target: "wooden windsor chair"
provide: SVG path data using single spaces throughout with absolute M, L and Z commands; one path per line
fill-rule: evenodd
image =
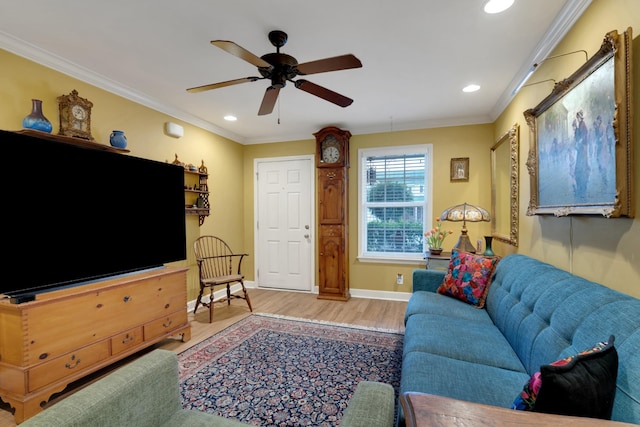
M 244 285 L 244 276 L 241 271 L 242 259 L 249 254 L 234 253 L 226 242 L 215 236 L 206 235 L 194 240 L 194 250 L 199 272 L 200 291 L 195 304 L 194 315 L 200 304 L 209 308 L 209 322 L 213 322 L 214 303 L 227 302 L 229 306 L 232 299 L 244 299 L 252 312 L 252 308 L 249 296 Z M 226 285 L 226 296 L 214 299 L 215 287 Z M 203 301 L 202 297 L 206 288 L 210 288 L 210 295 L 209 302 Z M 231 284 L 239 283 L 241 287 L 236 293 L 232 293 Z

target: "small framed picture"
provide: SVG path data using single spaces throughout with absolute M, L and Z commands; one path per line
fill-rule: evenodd
M 469 181 L 469 157 L 464 158 L 452 158 L 450 165 L 450 182 L 459 181 Z

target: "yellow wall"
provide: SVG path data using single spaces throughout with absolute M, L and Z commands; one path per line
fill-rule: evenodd
M 349 197 L 349 255 L 350 285 L 352 289 L 411 292 L 410 279 L 413 268 L 424 268 L 424 263 L 416 264 L 398 264 L 362 263 L 357 260 L 358 242 L 358 200 L 357 196 L 358 162 L 358 149 L 395 145 L 433 144 L 434 168 L 434 178 L 433 215 L 439 215 L 445 208 L 465 201 L 490 209 L 490 149 L 493 144 L 493 125 L 482 125 L 451 127 L 366 135 L 353 135 L 350 141 Z M 246 146 L 244 166 L 245 170 L 245 248 L 252 248 L 254 239 L 253 194 L 253 163 L 255 159 L 282 156 L 309 155 L 315 153 L 315 141 L 311 134 L 308 140 L 300 141 Z M 450 160 L 454 157 L 470 157 L 470 182 L 450 182 Z M 466 224 L 474 246 L 477 239 L 490 232 L 490 223 Z M 461 223 L 450 223 L 445 225 L 445 229 L 453 230 L 454 234 L 445 241 L 445 250 L 450 250 L 457 240 L 461 227 Z M 404 285 L 396 285 L 396 273 L 403 273 L 406 279 Z
M 524 119 L 523 111 L 534 107 L 552 92 L 553 83 L 545 83 L 524 87 L 495 123 L 494 136 L 495 140 L 515 123 L 520 123 L 520 244 L 516 251 L 545 261 L 578 275 L 633 295 L 640 296 L 640 147 L 639 139 L 640 129 L 640 4 L 637 0 L 594 0 L 569 33 L 549 56 L 585 49 L 590 57 L 598 51 L 607 33 L 616 29 L 620 34 L 629 27 L 633 28 L 633 115 L 633 141 L 635 172 L 635 219 L 625 218 L 607 219 L 602 217 L 576 216 L 558 218 L 553 216 L 526 216 L 530 195 L 530 181 L 526 166 L 527 155 L 531 143 L 529 129 Z M 568 77 L 585 62 L 585 54 L 573 54 L 544 62 L 527 83 L 534 83 L 549 79 L 560 81 Z M 509 251 L 509 246 L 494 241 L 494 250 L 502 255 Z
M 383 134 L 356 136 L 352 137 L 351 144 L 350 194 L 355 195 L 350 199 L 349 208 L 350 234 L 349 244 L 351 248 L 350 261 L 351 288 L 407 292 L 411 291 L 411 274 L 414 268 L 424 268 L 424 263 L 407 265 L 364 263 L 357 260 L 358 231 L 357 180 L 358 174 L 357 149 L 394 145 L 432 144 L 434 161 L 433 182 L 433 218 L 437 217 L 448 207 L 465 202 L 490 209 L 491 194 L 490 183 L 487 178 L 490 174 L 490 148 L 493 144 L 491 125 L 474 125 L 398 132 Z M 450 182 L 450 159 L 456 157 L 470 157 L 469 182 Z M 477 239 L 490 232 L 490 223 L 468 223 L 469 236 L 474 246 Z M 453 231 L 452 235 L 446 239 L 443 246 L 446 251 L 451 250 L 460 234 L 461 223 L 445 223 L 444 229 Z M 404 285 L 396 285 L 396 273 L 402 273 L 405 278 Z
M 91 117 L 92 134 L 97 142 L 108 144 L 109 136 L 113 129 L 123 130 L 127 136 L 130 155 L 161 161 L 173 161 L 176 153 L 181 161 L 198 165 L 203 159 L 209 173 L 210 200 L 212 204 L 211 216 L 206 219 L 204 225 L 199 228 L 196 216 L 187 216 L 187 261 L 175 264 L 192 268 L 188 276 L 189 298 L 194 299 L 198 288 L 191 243 L 201 233 L 220 235 L 235 247 L 242 247 L 243 217 L 243 199 L 242 146 L 232 141 L 178 120 L 73 78 L 34 63 L 0 49 L 0 100 L 0 130 L 21 130 L 23 117 L 30 113 L 32 98 L 41 99 L 43 103 L 43 113 L 53 124 L 53 134 L 57 133 L 59 128 L 57 96 L 68 94 L 75 88 L 81 97 L 86 98 L 94 104 Z M 165 121 L 173 121 L 185 127 L 184 137 L 177 139 L 164 135 L 163 130 Z M 140 187 L 140 200 L 144 200 L 144 183 L 131 183 Z M 149 211 L 149 220 L 153 222 L 153 212 Z M 162 233 L 162 225 L 157 232 Z M 219 206 L 231 207 L 223 209 Z
M 416 264 L 364 264 L 357 261 L 357 149 L 388 145 L 434 144 L 434 215 L 453 204 L 464 201 L 490 208 L 490 147 L 515 123 L 520 123 L 520 246 L 516 248 L 494 241 L 494 250 L 500 255 L 515 252 L 524 253 L 608 286 L 640 297 L 640 219 L 609 219 L 580 216 L 561 218 L 545 216 L 525 216 L 530 194 L 530 182 L 525 163 L 530 142 L 528 130 L 522 112 L 537 105 L 552 90 L 549 85 L 541 84 L 524 88 L 494 124 L 453 127 L 353 136 L 351 140 L 350 199 L 349 209 L 350 235 L 350 282 L 353 289 L 410 292 L 410 279 L 401 286 L 395 285 L 395 275 L 402 272 L 408 280 Z M 315 149 L 314 137 L 300 141 L 244 146 L 4 51 L 0 50 L 0 129 L 20 130 L 22 118 L 30 112 L 31 98 L 43 99 L 43 112 L 53 124 L 55 134 L 58 126 L 56 97 L 76 90 L 94 103 L 92 118 L 93 135 L 98 142 L 107 143 L 111 129 L 125 130 L 132 155 L 163 161 L 172 161 L 176 152 L 182 161 L 198 165 L 202 159 L 208 168 L 212 213 L 199 228 L 196 217 L 188 217 L 187 260 L 183 264 L 192 267 L 189 277 L 189 299 L 195 298 L 197 279 L 193 270 L 192 242 L 200 233 L 221 235 L 234 247 L 253 254 L 254 236 L 253 197 L 253 161 L 260 158 L 313 154 Z M 622 31 L 631 25 L 640 35 L 640 3 L 636 0 L 595 0 L 552 55 L 582 49 L 591 55 L 599 48 L 606 33 L 614 29 Z M 529 81 L 534 82 L 550 78 L 562 81 L 584 62 L 578 54 L 563 58 L 544 63 Z M 640 38 L 634 35 L 634 129 L 635 164 L 639 165 L 640 149 L 637 136 L 640 129 Z M 449 182 L 449 160 L 453 157 L 470 157 L 470 181 L 453 183 Z M 179 140 L 163 135 L 163 124 L 170 120 L 185 127 L 185 136 Z M 472 242 L 490 232 L 490 223 L 467 224 Z M 450 249 L 459 234 L 459 222 L 445 225 L 455 233 L 445 243 L 445 249 Z M 635 178 L 636 213 L 640 216 L 640 169 Z M 243 268 L 247 278 L 253 281 L 254 257 L 249 256 Z

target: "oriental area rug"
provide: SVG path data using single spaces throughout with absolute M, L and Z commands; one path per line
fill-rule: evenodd
M 399 332 L 374 330 L 353 326 L 262 314 L 253 314 L 178 355 L 181 394 L 184 408 L 211 413 L 257 426 L 337 426 L 358 383 L 363 380 L 378 381 L 391 384 L 398 394 L 400 380 L 403 334 Z

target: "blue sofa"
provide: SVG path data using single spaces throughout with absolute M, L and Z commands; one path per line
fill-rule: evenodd
M 640 300 L 579 277 L 527 256 L 516 254 L 504 257 L 497 265 L 487 296 L 485 308 L 480 309 L 461 301 L 435 292 L 444 279 L 445 271 L 420 269 L 413 272 L 413 293 L 406 308 L 405 321 L 406 326 L 400 392 L 424 392 L 474 402 L 509 408 L 532 374 L 540 370 L 540 366 L 580 352 L 614 335 L 619 362 L 612 420 L 640 424 Z M 402 412 L 399 418 L 399 425 L 405 425 Z

